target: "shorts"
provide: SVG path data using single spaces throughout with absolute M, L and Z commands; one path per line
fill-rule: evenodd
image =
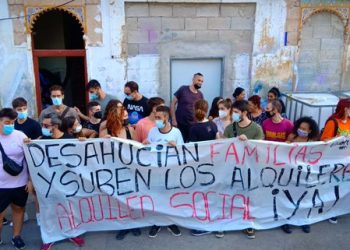
M 9 188 L 3 189 L 5 188 L 0 188 L 0 213 L 1 213 L 11 204 L 17 205 L 17 206 L 21 207 L 25 207 L 28 198 L 28 194 L 25 189 L 27 187 L 25 186 L 21 187 L 15 188 Z

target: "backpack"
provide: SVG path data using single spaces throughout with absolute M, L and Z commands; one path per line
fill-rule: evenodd
M 325 125 L 330 121 L 333 121 L 335 126 L 334 129 L 333 136 L 334 138 L 337 134 L 339 126 L 338 127 L 338 122 L 335 118 L 332 118 L 328 119 Z M 322 135 L 324 131 L 325 126 L 323 129 L 322 127 L 321 134 Z

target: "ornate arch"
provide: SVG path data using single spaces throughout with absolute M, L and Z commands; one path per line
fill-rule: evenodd
M 302 9 L 301 22 L 301 26 L 303 26 L 310 17 L 319 13 L 326 12 L 333 14 L 339 17 L 341 20 L 345 29 L 348 25 L 349 15 L 349 8 L 347 7 L 303 7 Z
M 84 34 L 85 33 L 86 35 L 86 27 L 85 12 L 84 7 L 65 6 L 63 7 L 27 7 L 25 8 L 26 12 L 26 24 L 27 32 L 32 33 L 34 26 L 36 22 L 40 17 L 42 15 L 53 10 L 60 10 L 65 12 L 77 20 Z

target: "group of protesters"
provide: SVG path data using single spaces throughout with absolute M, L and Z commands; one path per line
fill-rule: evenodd
M 262 107 L 260 96 L 256 95 L 246 98 L 245 90 L 239 87 L 235 89 L 231 98 L 215 97 L 210 106 L 200 90 L 204 85 L 204 77 L 200 72 L 193 75 L 192 84 L 182 86 L 174 93 L 170 107 L 165 105 L 165 100 L 160 97 L 147 98 L 140 93 L 138 84 L 131 80 L 124 85 L 125 100 L 121 101 L 104 91 L 97 80 L 90 80 L 86 87 L 90 101 L 87 105 L 86 113 L 75 107 L 69 107 L 64 104 L 64 89 L 58 85 L 53 85 L 50 89 L 52 105 L 45 108 L 41 113 L 37 121 L 27 116 L 31 107 L 23 97 L 18 97 L 12 101 L 12 108 L 4 108 L 0 110 L 0 147 L 1 151 L 0 164 L 4 165 L 4 155 L 23 167 L 23 171 L 16 176 L 12 176 L 1 165 L 0 172 L 0 222 L 0 245 L 2 244 L 1 231 L 3 226 L 11 223 L 6 218 L 6 209 L 10 206 L 12 210 L 12 218 L 13 234 L 12 243 L 16 249 L 24 249 L 25 245 L 21 236 L 22 227 L 26 216 L 25 209 L 29 192 L 35 194 L 26 164 L 23 150 L 24 144 L 36 139 L 74 139 L 85 140 L 89 138 L 104 138 L 115 137 L 137 141 L 144 144 L 168 144 L 174 146 L 189 142 L 195 142 L 236 137 L 240 140 L 265 140 L 291 143 L 293 142 L 326 141 L 338 136 L 350 134 L 350 99 L 340 99 L 335 111 L 328 119 L 321 133 L 318 125 L 311 117 L 301 117 L 293 123 L 286 115 L 286 109 L 281 97 L 279 89 L 275 86 L 269 90 L 267 97 L 268 102 L 266 107 Z M 115 238 L 122 241 L 129 232 L 138 237 L 142 231 L 138 228 L 128 230 L 120 230 Z M 155 225 L 150 228 L 149 237 L 156 237 L 162 227 Z M 180 236 L 181 232 L 176 225 L 169 225 L 168 230 L 175 236 Z M 68 239 L 78 246 L 84 246 L 84 240 L 80 237 Z M 255 238 L 255 229 L 248 228 L 244 231 L 250 239 Z M 197 236 L 212 233 L 207 231 L 192 230 L 192 235 Z M 40 226 L 40 216 L 39 205 L 35 197 L 38 226 Z M 42 244 L 41 250 L 50 250 L 54 242 Z M 282 230 L 286 233 L 292 233 L 290 225 L 283 225 Z M 303 225 L 302 230 L 306 233 L 310 233 L 310 225 Z M 218 238 L 224 237 L 224 232 L 214 232 Z M 337 218 L 330 218 L 330 223 L 337 223 Z

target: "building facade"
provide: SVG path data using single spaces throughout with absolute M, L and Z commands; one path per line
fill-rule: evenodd
M 283 92 L 324 92 L 350 90 L 349 59 L 349 21 L 350 1 L 290 0 L 185 0 L 77 0 L 73 1 L 61 0 L 8 0 L 0 2 L 0 107 L 10 106 L 12 99 L 18 96 L 22 96 L 29 100 L 34 115 L 48 103 L 47 90 L 50 84 L 57 83 L 65 86 L 65 97 L 67 104 L 83 108 L 87 100 L 84 86 L 89 79 L 98 79 L 107 92 L 123 99 L 123 86 L 126 81 L 133 80 L 139 83 L 141 93 L 148 97 L 160 95 L 168 102 L 179 85 L 189 83 L 194 72 L 202 72 L 205 76 L 203 92 L 210 103 L 212 97 L 219 95 L 226 97 L 231 96 L 234 89 L 239 86 L 245 88 L 250 94 L 257 93 L 265 96 L 268 89 L 273 86 L 278 86 Z

